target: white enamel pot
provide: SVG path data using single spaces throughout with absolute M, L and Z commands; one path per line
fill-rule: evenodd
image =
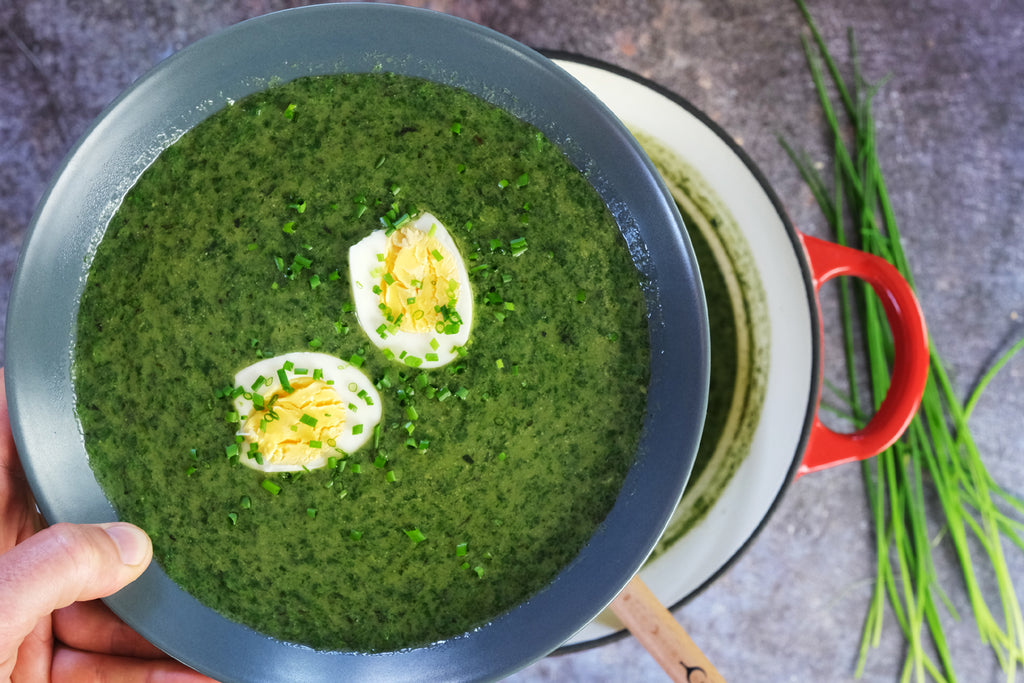
M 709 584 L 741 554 L 767 521 L 790 482 L 810 472 L 867 458 L 882 452 L 902 435 L 915 413 L 924 389 L 928 364 L 928 344 L 923 315 L 911 288 L 892 266 L 881 259 L 806 235 L 795 228 L 763 174 L 728 134 L 684 98 L 632 73 L 598 61 L 554 52 L 551 56 L 597 95 L 642 140 L 652 141 L 664 158 L 682 163 L 732 219 L 744 243 L 746 262 L 764 290 L 757 300 L 764 318 L 765 375 L 760 413 L 748 444 L 749 450 L 698 522 L 660 551 L 640 572 L 640 577 L 665 606 L 678 607 Z M 896 345 L 890 391 L 878 412 L 864 428 L 852 433 L 837 433 L 826 427 L 818 417 L 823 358 L 823 323 L 818 294 L 823 283 L 840 276 L 852 276 L 868 282 L 883 302 Z M 621 623 L 608 610 L 566 642 L 564 651 L 591 646 L 624 634 Z M 712 357 L 716 350 L 712 336 Z

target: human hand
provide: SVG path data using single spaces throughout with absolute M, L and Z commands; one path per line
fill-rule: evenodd
M 98 600 L 119 590 L 142 574 L 152 557 L 152 542 L 140 528 L 124 523 L 93 525 L 59 524 L 46 528 L 38 513 L 15 450 L 8 417 L 3 372 L 0 367 L 0 681 L 72 681 L 76 683 L 136 681 L 188 683 L 211 680 L 167 656 L 128 627 Z

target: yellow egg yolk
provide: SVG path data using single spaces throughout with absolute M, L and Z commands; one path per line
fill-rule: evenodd
M 280 389 L 264 398 L 265 409 L 253 411 L 246 421 L 243 433 L 248 435 L 246 449 L 250 448 L 249 443 L 255 442 L 263 461 L 277 464 L 304 465 L 319 457 L 322 448 L 333 446 L 345 423 L 346 409 L 337 392 L 323 381 L 302 378 L 291 381 L 292 393 Z
M 444 318 L 444 309 L 452 310 L 458 297 L 460 286 L 456 261 L 441 242 L 433 236 L 415 228 L 403 228 L 393 232 L 388 238 L 384 262 L 384 274 L 381 281 L 381 302 L 386 308 L 386 317 L 406 332 L 432 332 Z

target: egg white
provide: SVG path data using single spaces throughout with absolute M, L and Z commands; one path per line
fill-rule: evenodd
M 245 449 L 240 449 L 239 460 L 248 467 L 266 472 L 298 471 L 304 469 L 315 469 L 326 465 L 329 457 L 339 455 L 339 450 L 347 454 L 355 452 L 369 440 L 382 416 L 382 406 L 379 394 L 371 381 L 356 367 L 328 354 L 309 352 L 292 352 L 261 360 L 239 371 L 234 378 L 235 385 L 245 391 L 234 399 L 234 406 L 240 418 L 241 427 L 237 435 L 254 440 L 256 435 L 247 432 L 245 428 L 246 419 L 254 409 L 252 398 L 254 385 L 260 382 L 256 392 L 266 397 L 280 391 L 282 386 L 278 372 L 283 370 L 289 384 L 294 380 L 313 377 L 315 370 L 322 371 L 322 380 L 338 394 L 339 403 L 347 408 L 342 433 L 335 436 L 335 447 L 323 447 L 319 456 L 301 465 L 272 463 L 265 459 L 263 464 L 248 456 Z
M 442 367 L 459 356 L 457 348 L 465 346 L 469 338 L 473 313 L 473 298 L 465 263 L 457 246 L 443 224 L 432 214 L 424 212 L 405 226 L 427 233 L 434 229 L 433 235 L 456 261 L 455 268 L 460 287 L 455 309 L 462 321 L 458 331 L 452 334 L 429 332 L 414 332 L 398 329 L 381 334 L 378 330 L 388 322 L 379 306 L 381 298 L 372 289 L 380 283 L 381 256 L 386 252 L 388 239 L 384 230 L 375 231 L 349 248 L 349 269 L 352 294 L 359 324 L 369 339 L 379 348 L 389 350 L 397 361 L 412 365 L 407 359 L 413 358 L 423 361 L 415 365 L 425 368 Z M 427 360 L 427 354 L 437 354 L 437 360 Z

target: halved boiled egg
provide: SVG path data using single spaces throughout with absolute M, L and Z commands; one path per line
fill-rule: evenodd
M 380 397 L 371 381 L 357 368 L 327 353 L 298 352 L 262 359 L 235 374 L 236 397 L 233 402 L 240 419 L 238 434 L 243 440 L 238 452 L 240 463 L 265 472 L 293 471 L 323 467 L 331 456 L 337 457 L 356 451 L 368 441 L 382 414 Z
M 473 305 L 468 274 L 457 246 L 442 223 L 430 213 L 424 213 L 391 231 L 375 231 L 349 248 L 349 268 L 353 298 L 359 323 L 372 342 L 390 358 L 414 367 L 432 368 L 445 365 L 459 355 L 468 340 L 472 323 Z

